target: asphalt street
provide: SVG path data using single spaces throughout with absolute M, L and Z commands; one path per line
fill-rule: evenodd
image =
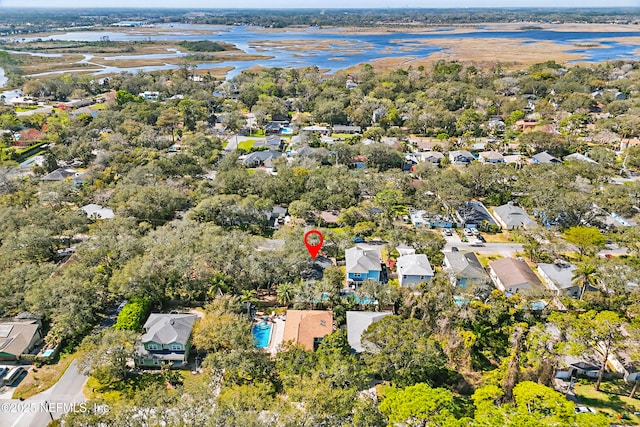
M 78 372 L 76 361 L 74 360 L 57 383 L 50 389 L 23 401 L 15 399 L 0 399 L 0 427 L 45 427 L 54 419 L 58 419 L 65 413 L 69 411 L 87 411 L 86 399 L 82 393 L 82 389 L 88 377 Z

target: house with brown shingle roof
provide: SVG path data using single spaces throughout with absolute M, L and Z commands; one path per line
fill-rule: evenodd
M 286 314 L 286 318 L 283 338 L 283 342 L 290 342 L 301 345 L 307 350 L 316 350 L 324 337 L 334 331 L 332 311 L 310 310 L 288 310 Z
M 526 291 L 544 289 L 542 282 L 535 273 L 528 265 L 525 261 L 521 261 L 513 258 L 505 258 L 494 261 L 489 264 L 489 274 L 495 285 L 501 291 L 513 294 L 519 291 Z

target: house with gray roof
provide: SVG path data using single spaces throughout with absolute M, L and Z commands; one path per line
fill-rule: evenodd
M 278 151 L 268 150 L 263 151 L 257 151 L 246 155 L 242 161 L 246 167 L 253 168 L 265 165 L 265 166 L 273 160 L 283 155 L 284 154 Z
M 545 263 L 539 263 L 537 267 L 540 275 L 547 287 L 558 295 L 575 297 L 579 297 L 581 292 L 580 286 L 576 285 L 573 281 L 573 276 L 577 266 L 569 263 L 558 262 L 553 264 Z M 585 291 L 596 291 L 597 289 L 590 287 Z
M 563 162 L 559 159 L 549 154 L 549 153 L 545 151 L 532 156 L 531 160 L 535 164 L 559 164 Z
M 542 282 L 526 262 L 509 257 L 494 261 L 489 264 L 489 274 L 494 283 L 496 288 L 506 293 L 513 294 L 520 291 L 531 291 L 544 289 Z
M 332 131 L 333 129 L 333 133 L 337 133 L 352 134 L 361 133 L 361 127 L 359 126 L 343 125 L 334 125 Z
M 366 279 L 370 279 L 378 281 L 382 281 L 382 259 L 379 247 L 364 244 L 360 244 L 345 251 L 347 279 L 347 283 L 354 285 L 360 283 Z
M 431 163 L 435 165 L 440 165 L 445 156 L 443 153 L 435 151 L 426 151 L 428 152 L 415 153 L 415 157 L 420 161 L 427 162 Z
M 397 272 L 399 283 L 401 287 L 415 287 L 417 284 L 429 282 L 433 277 L 434 273 L 426 255 L 422 254 L 409 254 L 400 256 L 397 260 Z
M 351 311 L 347 311 L 346 314 L 347 338 L 353 352 L 360 353 L 365 350 L 366 343 L 362 343 L 361 339 L 364 332 L 371 324 L 380 320 L 385 317 L 394 314 L 391 312 L 373 312 Z
M 75 169 L 69 168 L 59 168 L 45 175 L 40 179 L 43 181 L 62 181 L 70 177 L 79 177 L 79 173 Z
M 160 367 L 163 363 L 168 363 L 175 367 L 183 366 L 187 361 L 191 345 L 190 340 L 191 334 L 197 317 L 192 314 L 167 314 L 151 313 L 143 327 L 144 333 L 136 346 L 136 352 L 135 365 L 143 367 Z
M 469 151 L 463 150 L 455 150 L 448 153 L 450 161 L 454 165 L 467 165 L 475 160 L 475 158 Z
M 480 161 L 484 163 L 495 163 L 493 164 L 501 163 L 505 163 L 505 159 L 503 155 L 499 152 L 495 151 L 483 151 L 478 154 L 479 158 Z
M 453 286 L 465 289 L 474 288 L 484 288 L 492 281 L 486 271 L 482 266 L 474 252 L 445 252 L 443 266 L 445 271 L 449 276 Z
M 504 205 L 496 207 L 493 212 L 493 216 L 502 228 L 509 230 L 524 228 L 530 228 L 537 225 L 533 219 L 529 217 L 525 210 L 510 202 Z

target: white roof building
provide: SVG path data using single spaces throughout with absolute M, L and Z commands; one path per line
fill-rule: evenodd
M 347 336 L 348 341 L 351 347 L 356 353 L 360 353 L 365 350 L 366 343 L 363 345 L 361 338 L 365 330 L 373 323 L 387 316 L 392 315 L 392 312 L 371 312 L 347 311 L 346 314 Z
M 401 287 L 410 286 L 430 281 L 434 274 L 426 255 L 422 254 L 401 255 L 397 260 L 397 271 L 399 283 Z
M 89 204 L 79 208 L 84 211 L 88 218 L 93 219 L 113 219 L 115 216 L 113 210 L 110 208 L 106 208 L 96 204 Z

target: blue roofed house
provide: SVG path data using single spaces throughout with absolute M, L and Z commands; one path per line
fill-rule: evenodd
M 410 254 L 400 256 L 397 260 L 397 272 L 399 283 L 401 287 L 413 287 L 418 284 L 428 282 L 433 278 L 434 273 L 426 255 L 422 254 Z
M 456 210 L 456 214 L 460 223 L 464 224 L 464 228 L 473 228 L 486 229 L 491 226 L 500 227 L 482 202 L 478 202 L 470 201 L 461 206 Z
M 190 338 L 197 316 L 192 314 L 165 314 L 151 313 L 143 327 L 145 331 L 140 340 L 136 345 L 135 365 L 143 367 L 161 367 L 165 362 L 177 368 L 186 364 L 191 346 Z
M 382 262 L 380 248 L 361 244 L 345 250 L 347 283 L 351 285 L 358 284 L 367 279 L 378 281 L 382 281 Z

